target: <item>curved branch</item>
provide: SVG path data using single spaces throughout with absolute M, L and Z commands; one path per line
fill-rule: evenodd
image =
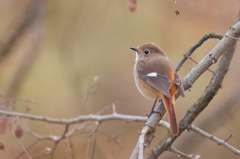
M 183 55 L 191 56 L 194 51 L 199 47 L 206 41 L 211 38 L 221 39 L 220 40 L 223 38 L 223 35 L 214 33 L 208 33 L 210 34 L 205 34 L 197 43 L 190 48 L 186 54 Z M 187 59 L 187 57 L 185 56 L 183 56 L 178 63 L 176 67 L 175 66 L 176 71 L 179 71 L 180 68 Z
M 199 62 L 199 64 L 192 69 L 191 70 L 183 80 L 183 85 L 185 90 L 189 89 L 193 84 L 210 66 L 215 63 L 222 54 L 229 48 L 231 48 L 233 43 L 236 43 L 236 40 L 233 39 L 228 37 L 224 36 L 220 42 L 215 46 L 213 50 Z M 155 133 L 156 127 L 158 123 L 166 112 L 166 110 L 163 104 L 164 103 L 160 103 L 156 109 L 155 111 L 159 111 L 162 115 L 155 113 L 151 116 L 144 126 L 142 130 L 142 132 L 139 138 L 141 138 L 141 135 L 143 135 L 145 140 L 144 145 L 144 147 L 148 147 L 151 142 L 153 138 Z M 237 19 L 237 23 L 232 26 L 226 34 L 238 38 L 240 33 L 240 23 Z M 144 153 L 143 152 L 139 152 L 140 140 L 139 140 L 130 158 L 133 159 L 137 159 L 140 153 Z M 149 156 L 154 156 L 154 152 L 150 152 Z M 161 152 L 156 152 L 159 154 L 155 154 L 155 157 L 162 153 L 163 151 Z M 175 95 L 176 99 L 179 97 L 179 93 Z M 175 139 L 176 137 L 174 137 L 173 136 L 174 140 L 170 140 L 172 144 Z M 171 134 L 169 131 L 168 135 L 171 139 Z M 167 140 L 167 137 L 163 138 Z M 162 145 L 162 143 L 159 144 Z M 198 112 L 199 113 L 202 111 Z M 152 157 L 147 157 L 150 158 Z
M 179 123 L 179 135 L 186 129 L 190 128 L 190 125 L 201 112 L 206 108 L 209 103 L 213 98 L 221 87 L 222 86 L 222 82 L 227 72 L 232 58 L 234 53 L 237 41 L 231 38 L 226 38 L 224 37 L 214 49 L 209 53 L 209 57 L 205 57 L 204 60 L 206 61 L 202 61 L 198 64 L 205 64 L 205 65 L 201 66 L 197 66 L 193 69 L 193 73 L 189 75 L 189 73 L 185 79 L 186 80 L 191 79 L 190 82 L 191 84 L 191 81 L 195 81 L 196 77 L 193 77 L 193 75 L 194 71 L 197 76 L 200 69 L 207 69 L 206 65 L 211 65 L 213 63 L 208 61 L 212 59 L 212 57 L 219 57 L 221 54 L 221 52 L 225 52 L 224 53 L 219 64 L 217 69 L 210 83 L 203 94 L 196 103 L 192 106 L 181 120 Z M 174 136 L 173 137 L 171 133 L 168 133 L 162 141 L 154 148 L 152 150 L 148 155 L 146 158 L 149 159 L 155 158 L 170 147 L 174 141 L 178 136 Z M 240 35 L 240 21 L 238 21 L 227 33 L 227 35 L 231 34 L 230 35 L 238 38 Z

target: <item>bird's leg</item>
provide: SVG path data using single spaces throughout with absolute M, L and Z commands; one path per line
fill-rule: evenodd
M 152 108 L 149 114 L 148 113 L 148 118 L 150 118 L 150 117 L 153 113 L 157 113 L 161 115 L 161 113 L 157 111 L 154 111 L 155 106 L 158 99 L 159 98 L 157 98 L 154 103 Z M 159 99 L 159 101 L 160 101 L 160 100 Z

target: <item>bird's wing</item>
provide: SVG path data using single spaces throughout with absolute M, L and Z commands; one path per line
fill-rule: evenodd
M 143 70 L 139 69 L 137 69 L 137 75 L 148 84 L 155 89 L 160 92 L 164 95 L 168 97 L 169 99 L 173 100 L 173 99 L 169 91 L 170 88 L 172 84 L 171 83 L 171 82 L 166 74 L 162 72 L 159 73 L 155 72 L 151 72 L 149 73 Z

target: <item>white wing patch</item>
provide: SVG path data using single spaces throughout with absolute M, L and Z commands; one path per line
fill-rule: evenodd
M 147 76 L 152 77 L 157 77 L 157 73 L 156 72 L 152 72 L 148 74 L 147 75 Z

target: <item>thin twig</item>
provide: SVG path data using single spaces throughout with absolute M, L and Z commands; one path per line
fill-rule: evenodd
M 13 129 L 11 124 L 10 123 L 10 127 L 15 138 L 16 138 L 20 145 L 23 149 L 24 151 L 27 155 L 29 159 L 33 159 L 31 157 L 23 145 L 20 141 L 16 136 Z
M 65 129 L 63 133 L 61 138 L 63 139 L 65 136 L 66 134 L 68 139 L 69 135 L 69 131 L 68 133 L 69 127 L 68 123 L 65 127 Z
M 119 137 L 115 136 L 116 135 L 111 135 L 105 132 L 99 131 L 99 129 L 97 133 L 106 137 L 107 141 L 113 141 L 113 143 L 114 143 L 120 147 L 121 148 L 123 148 L 122 143 Z
M 234 136 L 236 136 L 232 133 L 231 133 L 228 138 L 223 141 L 225 142 L 229 141 L 228 140 Z
M 73 130 L 70 130 L 68 133 L 68 126 L 66 126 L 71 124 L 69 124 L 65 125 L 64 133 L 62 135 L 58 136 L 52 135 L 44 136 L 37 134 L 37 133 L 30 130 L 21 118 L 18 119 L 20 120 L 15 120 L 20 124 L 23 131 L 28 134 L 38 139 L 37 140 L 36 142 L 35 142 L 26 149 L 30 149 L 32 147 L 41 140 L 50 140 L 55 142 L 55 144 L 58 144 L 62 139 L 77 135 L 84 133 L 93 133 L 93 131 L 88 131 L 76 133 L 78 131 L 86 129 L 87 125 L 88 125 L 92 122 L 88 120 L 78 127 Z M 134 122 L 145 122 L 147 121 L 147 117 L 133 116 L 128 116 L 127 120 L 124 115 L 118 114 L 120 118 L 117 120 L 127 121 L 129 121 L 125 123 Z M 104 108 L 95 114 L 101 115 L 112 109 L 113 104 L 109 106 Z M 169 129 L 169 123 L 168 123 L 164 121 L 160 121 L 158 125 L 166 128 Z M 109 138 L 110 138 L 114 139 L 109 135 L 103 132 L 97 132 L 100 134 L 104 135 Z M 110 114 L 109 119 L 110 120 L 114 120 L 115 118 L 113 114 Z M 36 158 L 41 156 L 48 155 L 46 154 L 40 154 L 35 156 L 32 158 Z M 121 147 L 121 145 L 120 141 L 116 138 L 114 141 L 120 145 Z M 20 157 L 24 153 L 20 153 L 16 159 Z M 60 121 L 64 121 L 67 119 L 57 119 Z M 118 103 L 119 102 L 114 102 L 114 105 Z M 43 122 L 47 122 L 47 120 L 43 120 Z M 55 149 L 55 145 L 54 147 L 51 152 Z M 140 120 L 135 120 L 139 118 Z M 14 116 L 17 114 L 13 113 L 14 114 L 16 114 L 12 116 Z M 28 115 L 30 114 L 26 114 L 24 115 Z M 33 118 L 32 118 L 33 120 L 35 119 Z
M 67 137 L 68 135 L 67 140 L 65 143 L 65 152 L 64 159 L 66 159 L 67 152 L 68 146 L 69 137 L 69 133 L 67 133 Z
M 69 132 L 70 136 L 75 133 L 75 132 L 86 128 L 91 122 L 92 121 L 88 121 L 84 122 L 82 125 L 78 126 L 77 123 Z M 112 105 L 108 106 L 99 111 L 100 112 L 95 113 L 95 115 L 102 115 L 111 110 L 112 110 Z M 119 103 L 115 101 L 115 102 L 112 103 Z
M 190 131 L 191 130 L 213 141 L 219 145 L 222 145 L 228 149 L 233 152 L 237 155 L 240 155 L 240 150 L 239 150 L 235 148 L 226 142 L 234 135 L 231 134 L 226 140 L 222 140 L 206 132 L 205 132 L 199 128 L 195 127 L 197 126 L 191 125 L 190 127 Z
M 86 89 L 86 90 L 83 100 L 82 105 L 80 110 L 80 114 L 78 115 L 81 115 L 86 104 L 88 97 L 90 94 L 90 93 L 96 93 L 99 88 L 100 82 L 100 78 L 99 76 L 95 76 L 94 79 L 93 83 L 89 85 L 90 84 L 87 84 Z M 91 92 L 89 91 L 92 89 L 94 88 L 95 89 Z
M 27 147 L 26 150 L 30 149 L 32 147 L 40 141 L 38 138 L 37 140 Z M 17 159 L 21 157 L 25 152 L 24 150 L 14 159 Z
M 69 142 L 71 150 L 71 153 L 72 159 L 75 159 L 76 158 L 75 154 L 75 150 L 72 142 L 70 138 L 69 137 Z
M 83 159 L 87 159 L 89 150 L 92 137 L 92 134 L 91 134 L 88 139 L 87 148 L 86 147 L 85 158 Z
M 29 149 L 39 141 L 42 140 L 50 140 L 54 141 L 55 145 L 51 150 L 52 153 L 53 151 L 56 147 L 60 141 L 71 136 L 78 135 L 75 132 L 85 129 L 91 122 L 92 121 L 87 121 L 82 124 L 81 126 L 77 126 L 77 125 L 70 131 L 68 131 L 69 127 L 69 124 L 65 125 L 65 128 L 63 134 L 60 136 L 51 135 L 45 136 L 40 135 L 30 130 L 24 122 L 22 119 L 17 116 L 18 120 L 17 118 L 16 121 L 20 124 L 23 131 L 28 134 L 38 139 L 37 141 L 27 148 Z M 112 105 L 109 106 L 104 108 L 95 114 L 97 115 L 101 115 L 112 109 Z M 47 151 L 47 154 L 40 154 L 33 157 L 33 158 L 37 158 L 41 156 L 43 156 L 49 154 Z M 19 154 L 17 158 L 19 158 L 23 153 L 24 155 L 24 150 L 21 154 Z M 73 159 L 75 155 L 73 151 L 72 153 Z M 117 100 L 116 102 L 115 100 L 114 105 L 118 104 Z M 167 125 L 167 123 L 166 123 L 162 123 L 160 124 Z M 92 131 L 90 132 L 84 132 L 87 133 L 92 133 Z M 14 120 L 16 119 L 15 118 L 11 118 Z M 59 120 L 61 120 L 60 118 Z M 81 133 L 77 133 L 79 134 Z
M 196 64 L 197 64 L 199 63 L 195 61 L 192 57 L 185 54 L 183 55 L 192 61 Z M 208 68 L 207 70 L 211 72 L 212 73 L 214 73 L 214 71 L 212 71 L 212 70 Z
M 101 123 L 99 122 L 97 122 L 97 125 L 93 133 L 94 136 L 93 143 L 92 158 L 93 159 L 94 159 L 94 155 L 96 147 L 97 133 Z
M 170 146 L 169 151 L 174 153 L 178 155 L 178 157 L 190 159 L 196 159 L 201 157 L 198 155 L 195 156 L 191 154 L 189 155 L 186 154 L 172 147 L 171 148 Z
M 57 146 L 60 141 L 56 141 L 54 144 L 54 145 L 51 150 L 51 159 L 53 159 L 53 155 Z
M 236 40 L 240 41 L 240 39 L 239 38 L 235 38 L 235 37 L 228 35 L 224 35 L 227 37 L 229 37 Z

